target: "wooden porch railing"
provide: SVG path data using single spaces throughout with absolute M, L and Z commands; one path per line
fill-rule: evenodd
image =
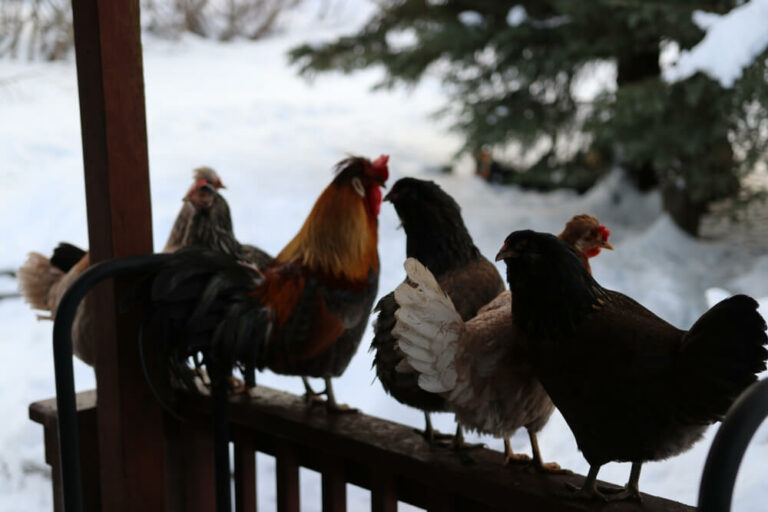
M 583 477 L 576 475 L 538 475 L 519 468 L 504 467 L 501 453 L 486 449 L 472 450 L 470 463 L 446 449 L 431 448 L 409 427 L 363 414 L 328 416 L 323 408 L 307 408 L 301 397 L 261 386 L 253 397 L 234 397 L 230 402 L 234 464 L 235 505 L 238 512 L 256 510 L 256 451 L 271 455 L 276 459 L 277 511 L 298 512 L 300 499 L 299 468 L 304 466 L 322 474 L 322 505 L 324 511 L 346 511 L 346 483 L 371 490 L 371 510 L 375 512 L 395 512 L 398 500 L 431 511 L 468 511 L 505 510 L 547 512 L 599 511 L 690 512 L 695 508 L 644 494 L 642 505 L 631 502 L 604 504 L 578 502 L 565 498 L 566 483 L 581 484 Z M 181 470 L 173 477 L 183 479 L 184 496 L 170 501 L 172 510 L 211 512 L 215 510 L 213 460 L 208 397 L 185 395 L 180 397 L 178 407 L 188 419 L 172 426 L 169 434 L 182 440 L 170 455 Z M 100 510 L 98 454 L 95 416 L 97 395 L 92 391 L 78 395 L 86 510 Z M 52 467 L 55 503 L 60 507 L 57 458 L 57 415 L 55 399 L 30 404 L 30 418 L 45 427 L 46 460 Z

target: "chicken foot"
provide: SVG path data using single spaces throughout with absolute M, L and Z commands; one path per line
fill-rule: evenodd
M 306 376 L 302 376 L 301 378 L 305 388 L 305 393 L 303 397 L 306 404 L 311 405 L 322 404 L 326 402 L 323 400 L 322 395 L 326 392 L 317 392 L 313 389 L 308 380 Z
M 625 487 L 620 488 L 601 486 L 597 486 L 597 475 L 601 465 L 591 465 L 586 479 L 581 489 L 571 484 L 567 484 L 570 489 L 577 491 L 570 497 L 580 499 L 593 499 L 598 498 L 605 502 L 618 501 L 632 499 L 638 501 L 642 501 L 639 489 L 639 480 L 642 462 L 633 462 L 632 465 L 629 479 Z
M 575 499 L 591 500 L 598 499 L 608 503 L 608 498 L 599 490 L 596 484 L 597 480 L 597 476 L 601 465 L 590 465 L 589 471 L 584 483 L 581 487 L 576 486 L 569 483 L 565 485 L 572 491 L 568 497 Z
M 332 386 L 331 377 L 324 377 L 326 386 L 325 393 L 327 399 L 326 402 L 326 408 L 329 413 L 355 413 L 359 412 L 357 408 L 352 408 L 345 404 L 338 404 L 336 401 Z
M 544 463 L 540 453 L 536 433 L 528 429 L 528 433 L 533 455 L 533 457 L 520 453 L 516 453 L 512 450 L 509 438 L 504 438 L 505 456 L 505 465 L 509 465 L 519 463 L 528 465 L 527 467 L 541 473 L 564 474 L 572 474 L 570 470 L 563 469 L 556 463 Z
M 425 423 L 425 428 L 423 431 L 416 429 L 414 429 L 415 432 L 423 436 L 430 445 L 434 445 L 438 441 L 450 439 L 453 439 L 454 436 L 449 434 L 444 434 L 434 429 L 431 421 L 431 417 L 429 412 L 424 411 Z
M 630 476 L 626 485 L 622 488 L 598 486 L 598 489 L 602 492 L 609 495 L 606 500 L 610 501 L 633 500 L 641 502 L 642 500 L 639 489 L 639 480 L 642 464 L 642 462 L 633 462 L 631 466 Z
M 544 463 L 541 456 L 536 433 L 530 429 L 527 429 L 532 450 L 533 456 L 531 463 L 531 467 L 535 469 L 536 471 L 544 473 L 563 474 L 572 474 L 570 470 L 561 468 L 556 462 Z
M 512 449 L 510 441 L 508 437 L 504 437 L 505 459 L 505 465 L 510 465 L 514 463 L 530 463 L 532 458 L 525 454 L 516 454 Z
M 358 413 L 358 409 L 352 408 L 345 404 L 338 404 L 336 401 L 331 381 L 331 377 L 324 377 L 325 385 L 325 390 L 318 392 L 314 390 L 305 376 L 301 376 L 305 389 L 304 399 L 307 404 L 311 406 L 324 404 L 329 413 Z M 325 399 L 322 398 L 325 394 Z
M 452 441 L 451 446 L 454 451 L 458 451 L 476 449 L 485 447 L 485 443 L 467 443 L 464 438 L 463 431 L 461 424 L 457 424 L 457 429 Z

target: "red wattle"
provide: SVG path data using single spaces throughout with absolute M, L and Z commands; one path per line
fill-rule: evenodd
M 601 251 L 601 249 L 599 248 L 593 248 L 588 251 L 585 254 L 587 258 L 591 258 L 597 256 Z
M 366 192 L 366 199 L 367 205 L 369 212 L 373 217 L 377 217 L 380 211 L 382 199 L 382 193 L 380 188 L 377 184 L 376 185 L 370 186 Z

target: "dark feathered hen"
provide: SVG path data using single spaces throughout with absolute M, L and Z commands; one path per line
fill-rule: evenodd
M 398 339 L 398 345 L 406 355 L 410 364 L 420 373 L 419 387 L 444 397 L 460 424 L 465 428 L 504 439 L 506 462 L 531 462 L 532 467 L 541 471 L 562 471 L 556 463 L 544 464 L 538 446 L 537 434 L 547 422 L 555 407 L 536 376 L 524 343 L 517 337 L 510 313 L 513 299 L 509 291 L 503 292 L 466 322 L 457 313 L 451 299 L 440 287 L 430 272 L 416 260 L 409 259 L 405 265 L 409 280 L 395 289 L 395 299 L 400 308 L 396 313 L 397 323 L 393 331 Z M 588 258 L 598 255 L 603 248 L 613 249 L 607 239 L 609 232 L 595 217 L 583 214 L 572 217 L 559 237 L 577 250 L 585 265 L 589 269 Z M 521 426 L 528 431 L 533 457 L 512 453 L 509 437 Z
M 163 252 L 172 252 L 181 247 L 195 246 L 208 247 L 242 259 L 246 259 L 246 253 L 234 237 L 228 204 L 217 191 L 224 187 L 217 173 L 208 167 L 202 167 L 193 171 L 194 183 L 184 197 L 182 207 L 178 214 Z M 90 265 L 89 253 L 68 243 L 60 243 L 50 259 L 39 253 L 32 252 L 25 263 L 19 270 L 19 286 L 26 300 L 33 308 L 51 312 L 50 316 L 42 317 L 51 319 L 55 316 L 59 302 L 68 288 Z M 87 295 L 79 307 L 73 325 L 73 353 L 85 363 L 94 366 L 97 346 L 91 335 L 91 317 L 87 314 L 89 297 Z
M 626 489 L 617 497 L 639 497 L 638 482 L 642 462 L 667 458 L 686 450 L 700 438 L 709 424 L 721 418 L 735 399 L 765 367 L 766 323 L 757 311 L 757 302 L 742 294 L 722 301 L 708 311 L 687 331 L 675 328 L 627 296 L 601 287 L 584 268 L 576 252 L 554 236 L 521 230 L 508 236 L 497 258 L 506 260 L 509 285 L 515 298 L 512 306 L 514 326 L 526 339 L 537 376 L 566 420 L 591 468 L 580 495 L 589 496 L 600 494 L 595 485 L 600 466 L 610 461 L 632 461 L 632 469 Z
M 458 204 L 434 182 L 404 177 L 396 183 L 385 199 L 391 201 L 401 221 L 406 234 L 406 255 L 420 260 L 436 277 L 440 285 L 451 298 L 461 319 L 468 319 L 504 289 L 503 280 L 493 264 L 480 254 L 464 224 Z M 420 388 L 418 384 L 419 373 L 409 365 L 397 343 L 397 338 L 392 332 L 398 307 L 393 294 L 389 293 L 380 300 L 375 309 L 379 313 L 374 325 L 374 338 L 371 345 L 376 373 L 385 390 L 401 403 L 424 411 L 426 425 L 425 436 L 432 441 L 433 435 L 429 413 L 449 410 L 443 397 Z
M 183 199 L 183 206 L 176 218 L 163 252 L 173 252 L 183 247 L 199 246 L 216 250 L 255 265 L 260 268 L 265 268 L 274 258 L 262 250 L 253 246 L 239 243 L 234 234 L 230 211 L 227 201 L 218 191 L 225 188 L 218 174 L 211 167 L 199 167 L 193 171 L 194 181 L 193 185 Z

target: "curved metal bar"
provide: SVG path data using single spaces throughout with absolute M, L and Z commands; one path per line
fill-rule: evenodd
M 78 306 L 86 294 L 99 283 L 108 278 L 132 274 L 163 262 L 171 255 L 167 254 L 151 254 L 118 259 L 98 263 L 86 270 L 69 288 L 60 301 L 55 318 L 53 330 L 53 345 L 59 432 L 59 440 L 64 510 L 68 512 L 81 512 L 83 507 L 79 434 L 74 383 L 74 376 L 72 360 L 72 326 Z
M 733 492 L 738 471 L 744 454 L 756 431 L 768 415 L 768 379 L 764 379 L 749 387 L 732 406 L 717 433 L 710 449 L 705 465 L 700 486 L 698 510 L 702 512 L 726 512 L 730 510 Z

